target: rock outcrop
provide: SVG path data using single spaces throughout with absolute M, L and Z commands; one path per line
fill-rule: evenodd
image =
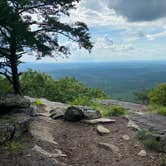
M 30 101 L 27 99 L 21 96 L 17 95 L 11 95 L 4 97 L 0 97 L 0 108 L 1 112 L 4 111 L 16 110 L 18 109 L 29 108 L 30 106 Z
M 13 114 L 2 116 L 0 118 L 0 144 L 2 144 L 12 139 L 13 138 L 17 138 L 21 137 L 24 133 L 28 131 L 29 127 L 30 121 L 31 118 L 27 115 L 23 113 L 13 113 Z
M 34 111 L 32 110 L 34 109 L 30 108 L 30 101 L 27 99 L 21 96 L 15 95 L 11 95 L 9 96 L 0 98 L 0 134 L 0 143 L 2 144 L 8 141 L 13 138 L 17 138 L 21 137 L 24 132 L 28 131 L 29 126 L 31 117 L 27 114 L 31 114 L 29 113 Z

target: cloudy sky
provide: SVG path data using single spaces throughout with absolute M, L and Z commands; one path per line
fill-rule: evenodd
M 67 59 L 58 59 L 59 62 L 71 62 L 100 61 L 112 61 L 135 60 L 166 60 L 166 0 L 82 0 L 79 4 L 77 10 L 71 11 L 71 21 L 83 21 L 89 26 L 92 39 L 94 43 L 94 47 L 91 54 L 86 51 L 78 49 L 74 43 L 66 43 L 72 46 L 72 55 Z M 48 57 L 42 61 L 49 61 Z

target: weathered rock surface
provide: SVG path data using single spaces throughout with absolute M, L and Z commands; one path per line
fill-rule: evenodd
M 114 105 L 121 106 L 126 109 L 134 111 L 139 111 L 137 112 L 142 111 L 147 111 L 147 106 L 139 104 L 128 102 L 121 101 L 117 100 L 113 100 L 107 99 L 109 100 L 98 100 L 98 102 L 104 105 L 110 105 L 108 106 Z
M 8 123 L 5 123 L 1 122 L 0 127 L 0 144 L 2 144 L 7 141 L 11 139 L 14 133 L 15 128 L 14 127 L 14 126 Z
M 99 124 L 102 123 L 100 124 L 111 123 L 115 123 L 116 121 L 116 120 L 108 118 L 100 118 L 98 119 L 86 120 L 82 120 L 83 123 L 92 124 Z
M 71 106 L 69 107 L 68 107 L 64 115 L 64 118 L 65 120 L 74 122 L 79 121 L 85 119 L 96 119 L 101 117 L 101 115 L 99 111 L 94 110 L 89 107 L 83 106 Z
M 28 115 L 21 113 L 15 113 L 11 114 L 3 116 L 0 117 L 0 143 L 2 144 L 8 141 L 13 138 L 17 138 L 21 137 L 24 132 L 28 131 L 30 122 L 30 117 Z
M 98 125 L 97 128 L 97 132 L 101 135 L 109 134 L 110 132 L 110 130 L 101 125 Z
M 12 109 L 27 108 L 30 106 L 30 101 L 27 99 L 21 96 L 17 95 L 8 95 L 10 96 L 2 97 L 0 99 L 0 110 L 3 111 L 10 111 Z
M 58 109 L 51 110 L 50 113 L 51 115 L 49 116 L 53 119 L 57 119 L 62 118 L 64 117 L 64 113 L 65 113 L 63 109 L 57 108 Z
M 130 128 L 131 128 L 135 130 L 140 130 L 140 128 L 134 121 L 130 120 L 129 121 L 127 126 Z

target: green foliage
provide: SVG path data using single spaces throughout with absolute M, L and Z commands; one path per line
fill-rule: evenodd
M 138 130 L 137 135 L 137 136 L 139 140 L 143 140 L 144 139 L 146 134 L 147 134 L 148 130 L 142 129 L 140 130 Z
M 37 106 L 42 106 L 43 104 L 44 103 L 40 100 L 38 99 L 34 101 L 32 105 Z
M 23 146 L 21 142 L 19 141 L 14 140 L 9 142 L 6 144 L 6 146 L 7 150 L 14 153 L 17 152 L 23 148 Z
M 158 114 L 166 116 L 166 107 L 164 106 L 159 105 L 155 104 L 152 104 L 148 106 L 148 110 L 155 113 L 159 113 Z
M 148 93 L 149 95 L 149 90 L 146 90 L 137 92 L 134 93 L 135 97 L 135 101 L 141 104 L 148 104 L 149 102 L 149 98 Z
M 23 94 L 28 96 L 35 97 L 42 97 L 52 101 L 57 101 L 66 103 L 71 102 L 79 103 L 83 99 L 85 104 L 85 100 L 89 100 L 92 98 L 100 98 L 105 97 L 105 95 L 103 91 L 99 89 L 91 88 L 90 88 L 73 78 L 68 77 L 57 80 L 52 79 L 51 77 L 43 73 L 41 73 L 34 71 L 30 70 L 26 72 L 21 76 L 21 82 Z
M 0 96 L 3 96 L 8 94 L 11 93 L 12 89 L 10 84 L 9 84 L 8 80 L 3 77 L 0 77 Z
M 163 148 L 164 145 L 157 139 L 156 140 L 155 136 L 152 135 L 156 133 L 153 133 L 147 130 L 143 129 L 142 129 L 138 131 L 137 135 L 139 140 L 142 141 L 142 142 L 146 148 L 147 148 L 154 151 L 161 152 Z
M 165 159 L 161 159 L 158 164 L 157 166 L 166 166 L 166 159 L 164 158 Z
M 18 66 L 21 62 L 21 57 L 27 53 L 32 53 L 37 59 L 41 59 L 43 57 L 48 56 L 52 57 L 56 56 L 66 57 L 70 54 L 70 50 L 68 46 L 62 44 L 61 39 L 65 40 L 69 40 L 78 44 L 79 48 L 84 48 L 90 52 L 93 46 L 90 40 L 90 36 L 88 26 L 84 23 L 79 21 L 70 23 L 70 21 L 62 21 L 61 17 L 69 18 L 70 14 L 70 10 L 75 9 L 80 0 L 46 0 L 48 1 L 38 0 L 33 1 L 27 0 L 1 0 L 0 5 L 0 69 L 0 74 L 4 75 L 10 82 L 13 86 L 14 94 L 21 94 L 21 91 L 19 79 L 20 74 L 18 71 Z M 33 18 L 31 14 L 40 16 L 40 21 Z M 35 25 L 35 29 L 30 27 L 34 27 Z
M 94 102 L 92 106 L 93 108 L 101 112 L 102 116 L 121 116 L 127 114 L 127 110 L 122 107 L 118 106 L 108 106 L 102 105 L 96 102 Z
M 82 96 L 84 97 L 79 97 L 74 100 L 74 101 L 68 103 L 71 105 L 77 105 L 90 106 L 92 105 L 92 99 L 90 97 Z
M 149 94 L 150 102 L 156 104 L 164 106 L 166 106 L 166 84 L 159 84 L 159 85 L 154 88 L 154 89 L 149 92 Z

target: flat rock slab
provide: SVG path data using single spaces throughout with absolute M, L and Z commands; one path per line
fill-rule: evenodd
M 101 135 L 109 134 L 110 132 L 110 130 L 106 128 L 102 125 L 98 125 L 97 128 L 97 132 Z
M 103 123 L 101 124 L 108 123 L 115 123 L 116 121 L 117 120 L 106 118 L 98 118 L 100 119 L 86 120 L 82 120 L 83 123 L 92 124 L 96 124 Z
M 130 102 L 126 102 L 115 100 L 98 100 L 99 103 L 105 105 L 109 105 L 110 106 L 115 105 L 123 107 L 126 109 L 134 111 L 147 111 L 147 106 L 139 104 L 132 103 Z
M 156 114 L 150 113 L 146 113 L 142 114 L 132 113 L 133 114 L 129 114 L 129 119 L 139 126 L 141 128 L 142 128 L 152 131 L 158 131 L 159 133 L 166 134 L 166 116 L 164 116 Z

